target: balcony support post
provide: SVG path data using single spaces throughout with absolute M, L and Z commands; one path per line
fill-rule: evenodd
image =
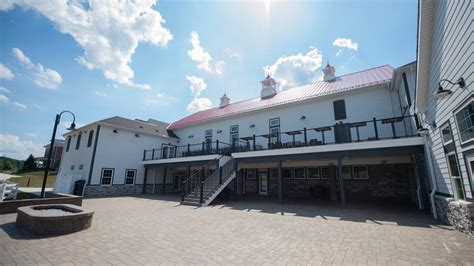
M 338 167 L 338 171 L 339 183 L 340 191 L 341 207 L 344 208 L 345 208 L 346 204 L 345 193 L 344 188 L 344 184 L 343 180 L 344 180 L 343 176 L 342 159 L 343 158 L 339 157 L 337 159 Z
M 152 160 L 154 160 L 155 156 L 154 158 L 155 153 L 155 149 L 152 149 Z
M 255 152 L 256 148 L 256 137 L 254 133 L 253 135 L 253 149 Z
M 304 131 L 304 146 L 307 146 L 307 130 L 305 126 Z
M 146 148 L 143 153 L 143 161 L 145 161 L 146 157 L 146 151 L 147 153 Z
M 149 168 L 145 167 L 144 179 L 143 184 L 143 189 L 142 194 L 145 194 L 146 192 L 147 177 L 148 169 Z
M 187 155 L 190 156 L 190 145 L 188 142 L 187 149 Z
M 162 194 L 164 195 L 166 192 L 166 182 L 167 170 L 167 166 L 164 167 L 163 181 L 162 186 L 163 186 L 162 189 Z
M 379 138 L 377 125 L 377 121 L 375 117 L 373 119 L 374 127 L 375 135 L 375 139 L 377 139 L 378 141 Z
M 282 161 L 278 161 L 277 171 L 278 173 L 278 199 L 280 204 L 283 204 L 283 190 L 282 185 L 283 187 L 282 170 Z

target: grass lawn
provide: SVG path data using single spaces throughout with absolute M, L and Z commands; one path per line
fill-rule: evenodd
M 41 187 L 42 185 L 43 180 L 44 172 L 43 170 L 37 170 L 39 171 L 25 172 L 19 172 L 14 174 L 20 176 L 18 177 L 13 177 L 8 180 L 15 183 L 18 183 L 21 187 Z M 56 178 L 57 172 L 49 172 L 46 187 L 50 188 L 54 187 L 55 182 Z M 29 186 L 28 185 L 28 180 L 29 182 Z

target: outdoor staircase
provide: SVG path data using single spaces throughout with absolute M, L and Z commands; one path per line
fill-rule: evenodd
M 202 206 L 208 206 L 228 185 L 236 176 L 235 165 L 234 161 L 231 157 L 223 156 L 219 159 L 219 169 L 206 177 L 205 176 L 204 166 L 203 169 L 187 178 L 183 183 L 183 187 L 181 204 L 185 205 Z

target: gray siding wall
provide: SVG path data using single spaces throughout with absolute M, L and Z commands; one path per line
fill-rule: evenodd
M 473 11 L 474 5 L 472 1 L 453 1 L 441 0 L 436 2 L 431 59 L 431 66 L 429 79 L 428 108 L 425 120 L 430 122 L 436 121 L 438 128 L 430 129 L 431 144 L 438 187 L 438 192 L 453 194 L 449 171 L 440 133 L 439 127 L 448 122 L 452 125 L 452 131 L 465 191 L 468 198 L 473 198 L 468 173 L 463 157 L 466 152 L 474 147 L 461 147 L 457 126 L 454 115 L 473 93 L 473 61 Z M 460 77 L 464 77 L 467 86 L 463 89 L 446 83 L 442 84 L 445 89 L 451 89 L 453 93 L 449 96 L 441 100 L 437 100 L 430 97 L 436 92 L 440 79 L 448 79 L 455 82 Z

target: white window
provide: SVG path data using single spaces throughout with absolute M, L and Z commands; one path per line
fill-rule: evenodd
M 247 170 L 247 179 L 256 179 L 256 174 L 257 174 L 256 170 L 252 169 L 248 169 L 250 170 Z
M 448 123 L 442 127 L 441 126 L 441 131 L 440 129 L 442 140 L 444 145 L 449 144 L 451 141 L 452 143 L 452 138 L 451 129 L 449 123 Z
M 71 165 L 70 170 L 74 170 L 75 168 L 75 166 L 73 165 Z
M 293 179 L 293 168 L 284 168 L 283 167 L 282 172 L 283 179 Z
M 366 165 L 354 165 L 356 166 L 352 166 L 353 178 L 354 179 L 369 179 L 368 168 Z
M 135 183 L 136 171 L 137 170 L 131 169 L 127 169 L 125 175 L 125 185 L 133 185 Z
M 176 155 L 175 156 L 176 150 L 176 146 L 170 145 L 162 145 L 162 159 L 170 158 L 174 158 Z
M 278 118 L 272 118 L 274 119 L 270 119 L 269 122 L 269 126 L 271 127 L 280 126 L 280 119 Z
M 321 179 L 329 179 L 329 167 L 322 167 L 320 168 L 321 170 Z
M 320 179 L 320 174 L 319 167 L 308 167 L 307 170 L 307 178 L 310 179 Z
M 238 145 L 239 131 L 239 126 L 237 125 L 232 125 L 234 126 L 230 126 L 230 138 L 231 144 L 233 147 L 237 145 Z
M 294 171 L 294 175 L 295 179 L 304 179 L 306 178 L 305 173 L 305 168 L 295 168 Z
M 102 169 L 101 180 L 101 185 L 107 186 L 108 185 L 112 185 L 112 182 L 114 173 L 114 169 L 112 168 L 104 168 Z
M 457 113 L 456 114 L 457 125 L 458 127 L 461 140 L 462 143 L 466 142 L 472 139 L 474 139 L 474 101 L 473 101 L 463 108 Z
M 453 192 L 456 200 L 464 200 L 465 196 L 463 184 L 460 174 L 459 166 L 457 158 L 455 154 L 456 153 L 452 153 L 447 155 L 448 164 L 449 168 L 449 172 L 451 176 Z
M 79 170 L 83 170 L 84 165 L 80 164 L 82 165 L 79 165 Z
M 344 179 L 351 179 L 351 167 L 349 166 L 342 166 L 343 178 Z M 339 171 L 340 170 L 336 169 L 337 173 L 336 178 L 339 179 Z

